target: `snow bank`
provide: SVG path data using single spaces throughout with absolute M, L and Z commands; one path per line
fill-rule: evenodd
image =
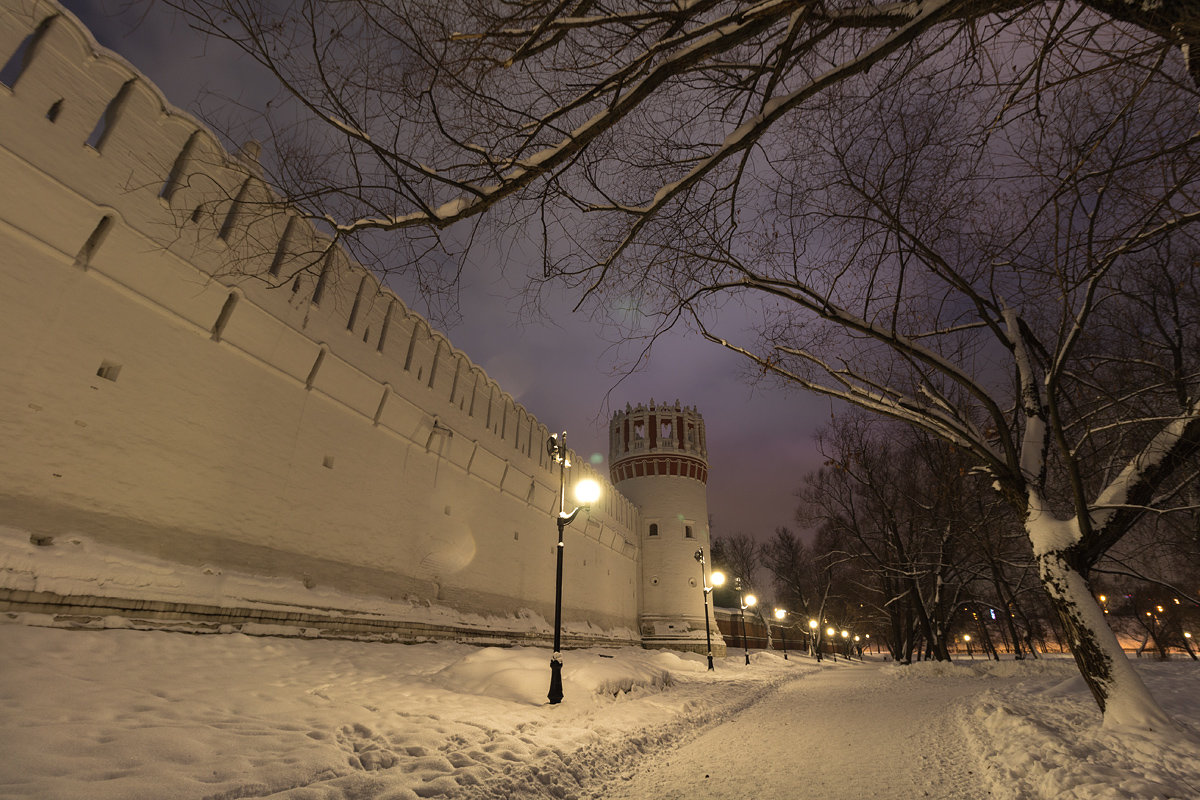
M 538 648 L 482 648 L 450 643 L 406 645 L 345 641 L 260 638 L 242 635 L 204 636 L 137 630 L 82 631 L 0 624 L 0 742 L 0 797 L 9 798 L 112 800 L 265 796 L 292 798 L 568 797 L 584 785 L 606 780 L 650 750 L 661 750 L 699 726 L 746 706 L 776 683 L 804 672 L 803 665 L 765 658 L 750 669 L 730 658 L 709 674 L 702 656 L 631 648 L 598 648 L 564 653 L 564 703 L 548 706 L 549 650 Z
M 1010 686 L 983 693 L 965 712 L 964 727 L 967 739 L 982 764 L 994 798 L 1001 800 L 1031 800 L 1042 798 L 1061 800 L 1145 800 L 1200 797 L 1200 697 L 1200 667 L 1193 662 L 1140 662 L 1135 665 L 1153 695 L 1171 712 L 1179 728 L 1152 733 L 1134 728 L 1102 728 L 1100 713 L 1071 661 L 1042 659 L 1037 661 L 1003 662 L 984 671 L 1023 679 Z

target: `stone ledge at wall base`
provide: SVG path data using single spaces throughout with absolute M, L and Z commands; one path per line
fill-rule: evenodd
M 87 595 L 66 596 L 51 592 L 0 589 L 0 622 L 81 630 L 119 629 L 152 630 L 198 634 L 242 633 L 246 635 L 355 640 L 413 644 L 441 641 L 490 646 L 550 646 L 553 637 L 548 633 L 493 630 L 339 614 L 323 614 L 314 611 L 290 612 L 273 609 L 221 606 Z M 564 650 L 597 646 L 640 646 L 640 642 L 626 638 L 563 634 Z
M 646 649 L 658 649 L 688 652 L 704 655 L 708 653 L 708 644 L 702 630 L 697 638 L 694 631 L 680 636 L 644 636 L 641 642 L 641 646 Z M 727 649 L 725 642 L 717 631 L 713 631 L 712 638 L 712 653 L 714 657 L 725 657 Z

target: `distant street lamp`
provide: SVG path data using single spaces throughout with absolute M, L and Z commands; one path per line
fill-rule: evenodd
M 788 656 L 786 644 L 786 632 L 783 626 L 783 621 L 787 613 L 784 609 L 777 608 L 773 610 L 775 618 L 780 621 L 780 629 L 783 654 L 784 659 L 788 661 Z
M 964 634 L 963 638 L 966 645 L 968 655 L 973 661 L 973 657 L 971 647 L 971 636 L 968 634 Z
M 590 507 L 600 497 L 601 487 L 595 480 L 585 479 L 578 482 L 575 487 L 575 498 L 581 504 L 569 513 L 565 511 L 565 470 L 570 464 L 567 458 L 565 431 L 558 436 L 552 435 L 547 442 L 547 451 L 553 460 L 560 465 L 560 509 L 557 516 L 558 540 L 557 544 L 554 636 L 553 651 L 551 659 L 551 679 L 548 697 L 550 704 L 559 704 L 563 697 L 561 643 L 561 616 L 564 542 L 564 530 L 576 517 L 580 510 Z
M 756 597 L 752 594 L 742 594 L 741 578 L 735 577 L 735 590 L 739 592 L 739 602 L 743 644 L 745 652 L 745 664 L 749 666 L 748 643 L 744 611 L 748 608 L 753 607 L 757 601 Z
M 718 586 L 724 584 L 724 574 L 718 571 L 712 573 L 709 579 L 713 585 L 709 585 L 705 577 L 704 558 L 703 550 L 698 548 L 695 552 L 694 557 L 700 564 L 702 576 L 702 591 L 704 599 L 704 613 L 706 637 L 708 671 L 714 671 L 714 665 L 711 644 L 711 633 L 709 620 L 708 601 L 709 594 Z
M 808 624 L 810 629 L 809 637 L 810 639 L 810 649 L 815 655 L 817 661 L 820 662 L 822 657 L 817 640 L 819 624 L 816 619 L 810 619 Z
M 846 660 L 850 660 L 849 637 L 849 632 L 843 629 L 841 632 L 841 636 L 843 640 L 844 652 Z

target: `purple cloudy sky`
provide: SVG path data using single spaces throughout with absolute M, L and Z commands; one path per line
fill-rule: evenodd
M 641 402 L 677 400 L 698 407 L 706 422 L 710 461 L 709 500 L 714 536 L 743 532 L 763 540 L 779 525 L 794 527 L 795 492 L 804 473 L 819 465 L 812 433 L 830 418 L 829 401 L 771 385 L 751 386 L 737 357 L 699 339 L 673 336 L 660 341 L 640 371 L 618 383 L 618 360 L 598 330 L 583 314 L 570 314 L 572 302 L 564 297 L 559 315 L 530 323 L 519 320 L 510 282 L 519 280 L 524 270 L 518 263 L 500 277 L 500 269 L 479 268 L 466 273 L 461 299 L 462 322 L 445 329 L 451 340 L 542 422 L 554 430 L 567 429 L 569 445 L 582 454 L 607 456 L 607 421 L 614 409 Z M 122 55 L 157 84 L 172 103 L 203 117 L 203 111 L 216 106 L 210 92 L 228 96 L 251 108 L 258 108 L 275 93 L 259 69 L 226 43 L 203 40 L 159 4 L 125 0 L 64 0 L 64 4 L 90 28 L 100 43 Z M 403 297 L 416 310 L 425 311 L 419 297 Z

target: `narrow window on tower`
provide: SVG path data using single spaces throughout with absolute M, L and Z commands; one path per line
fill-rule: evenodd
M 658 527 L 657 523 L 651 523 L 649 526 L 649 536 L 654 537 L 658 537 Z
M 690 524 L 685 527 L 685 538 L 691 539 L 694 538 L 693 528 Z

